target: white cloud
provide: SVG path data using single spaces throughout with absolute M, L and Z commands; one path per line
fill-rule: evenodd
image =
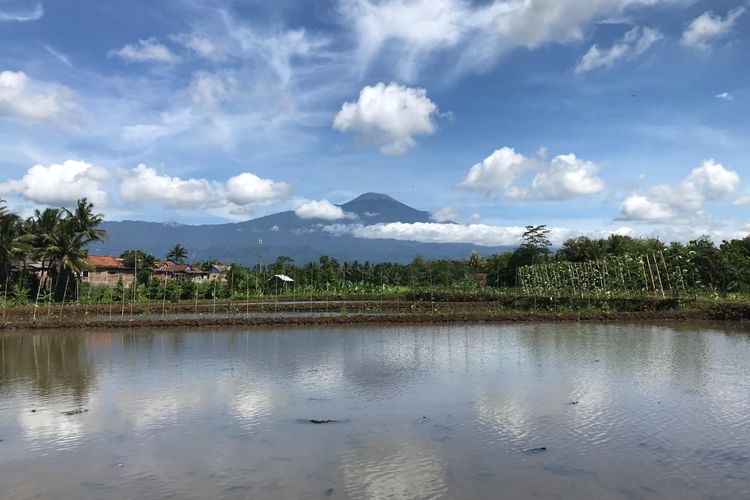
M 212 40 L 208 37 L 193 33 L 194 34 L 180 34 L 169 37 L 174 41 L 181 44 L 194 52 L 199 56 L 205 59 L 212 60 L 219 60 L 224 56 Z
M 227 182 L 227 200 L 237 205 L 245 205 L 259 203 L 287 197 L 290 191 L 289 185 L 282 182 L 276 182 L 269 179 L 263 179 L 251 173 L 244 173 L 230 178 Z
M 736 23 L 737 19 L 745 13 L 746 7 L 737 7 L 727 13 L 726 17 L 723 18 L 709 11 L 694 19 L 682 35 L 681 41 L 684 45 L 704 50 L 709 48 L 712 43 L 727 36 L 733 29 Z
M 289 193 L 289 187 L 286 183 L 263 179 L 251 173 L 243 173 L 228 179 L 226 183 L 200 178 L 192 178 L 186 179 L 160 174 L 153 168 L 142 164 L 133 169 L 122 172 L 122 181 L 120 185 L 120 195 L 126 201 L 133 204 L 156 203 L 171 208 L 227 208 L 230 212 L 238 208 L 286 197 Z
M 643 54 L 655 43 L 662 39 L 663 35 L 659 32 L 653 29 L 646 27 L 634 27 L 624 35 L 623 39 L 608 49 L 600 49 L 597 44 L 593 45 L 585 55 L 580 60 L 575 70 L 576 74 L 580 74 L 600 68 L 610 68 L 617 62 L 622 59 L 631 59 Z
M 672 210 L 657 202 L 651 200 L 645 196 L 636 194 L 626 198 L 621 207 L 621 218 L 627 220 L 656 221 L 661 221 L 673 218 L 675 214 Z
M 508 147 L 503 147 L 470 168 L 468 175 L 460 185 L 465 190 L 485 193 L 491 195 L 500 192 L 505 198 L 513 199 L 536 198 L 562 200 L 577 196 L 596 194 L 604 189 L 605 183 L 598 175 L 599 169 L 594 163 L 577 158 L 574 154 L 560 155 L 548 163 L 544 162 L 541 155 L 535 159 L 527 158 Z M 519 187 L 516 183 L 525 173 L 538 170 L 529 187 Z
M 44 16 L 44 9 L 41 3 L 37 3 L 33 11 L 19 12 L 0 11 L 0 21 L 30 22 L 36 21 L 40 19 Z
M 743 196 L 733 201 L 733 205 L 736 206 L 745 206 L 750 205 L 750 196 Z
M 430 219 L 434 221 L 439 223 L 452 222 L 458 221 L 462 216 L 461 212 L 454 208 L 450 207 L 446 207 L 435 211 L 430 214 Z
M 627 198 L 621 207 L 621 218 L 628 220 L 641 220 L 648 221 L 672 219 L 680 213 L 689 218 L 702 214 L 702 209 L 705 202 L 731 198 L 739 187 L 740 179 L 738 174 L 711 159 L 705 161 L 691 172 L 679 185 L 658 185 L 649 189 L 647 194 L 634 194 Z
M 357 102 L 345 102 L 336 117 L 332 126 L 337 130 L 356 133 L 359 140 L 376 144 L 384 154 L 399 155 L 405 153 L 416 144 L 415 136 L 435 133 L 436 128 L 433 118 L 438 110 L 437 105 L 428 98 L 425 89 L 405 87 L 395 83 L 385 84 L 381 82 L 373 86 L 367 86 L 362 89 Z
M 120 49 L 109 51 L 109 57 L 115 56 L 129 62 L 153 62 L 171 64 L 179 62 L 180 58 L 171 51 L 169 47 L 159 42 L 155 38 L 141 39 L 136 44 L 127 44 Z
M 17 195 L 32 202 L 46 205 L 61 206 L 69 206 L 75 203 L 80 198 L 87 198 L 97 206 L 107 206 L 108 198 L 103 185 L 114 177 L 109 170 L 82 161 L 68 160 L 61 164 L 41 165 L 36 165 L 30 168 L 22 178 L 17 180 L 10 180 L 0 183 L 0 195 Z
M 723 92 L 721 93 L 716 95 L 715 97 L 719 99 L 724 100 L 730 101 L 734 100 L 734 96 L 731 93 L 727 92 Z
M 523 174 L 537 167 L 534 161 L 516 152 L 513 148 L 504 147 L 495 151 L 481 162 L 476 164 L 471 167 L 467 176 L 460 185 L 463 189 L 488 193 L 495 191 L 502 190 L 507 198 L 525 197 L 525 192 L 521 191 L 512 184 Z
M 494 226 L 482 224 L 413 223 L 381 223 L 372 225 L 352 224 L 334 224 L 323 227 L 323 231 L 336 235 L 351 235 L 355 237 L 369 239 L 391 239 L 405 241 L 414 241 L 426 243 L 465 243 L 483 246 L 510 246 L 519 244 L 522 236 L 526 229 L 519 226 Z M 550 239 L 554 244 L 558 244 L 568 238 L 581 235 L 585 233 L 564 228 L 550 228 Z M 614 231 L 599 231 L 589 234 L 599 237 L 605 237 L 611 234 L 626 234 L 630 232 L 630 228 L 620 228 Z
M 228 76 L 226 77 L 205 72 L 199 72 L 194 75 L 188 90 L 192 103 L 197 106 L 210 109 L 215 107 L 230 100 L 238 94 L 238 82 L 234 77 Z
M 329 43 L 327 39 L 309 35 L 304 29 L 288 30 L 268 30 L 261 32 L 237 22 L 226 10 L 220 12 L 226 31 L 230 38 L 236 42 L 240 49 L 242 56 L 247 57 L 261 61 L 271 69 L 276 76 L 281 87 L 286 87 L 294 76 L 293 67 L 293 59 L 325 56 L 321 52 Z
M 73 65 L 69 56 L 58 51 L 46 44 L 42 45 L 49 54 L 50 54 L 66 66 L 72 69 Z
M 64 86 L 34 81 L 23 72 L 3 71 L 0 74 L 0 116 L 10 116 L 32 121 L 47 121 L 60 119 L 76 110 L 72 91 Z
M 159 203 L 171 208 L 184 207 L 200 207 L 213 206 L 219 203 L 221 199 L 219 184 L 205 179 L 183 179 L 160 174 L 154 169 L 142 164 L 126 172 L 120 186 L 120 194 L 123 199 L 131 203 Z
M 684 182 L 685 186 L 696 190 L 708 200 L 714 200 L 729 197 L 735 192 L 740 183 L 740 179 L 737 173 L 726 168 L 712 159 L 703 162 L 701 166 L 695 168 Z
M 345 23 L 354 28 L 358 43 L 358 63 L 366 68 L 379 53 L 387 53 L 400 77 L 408 81 L 414 79 L 420 67 L 433 61 L 431 57 L 439 53 L 447 53 L 453 60 L 447 65 L 444 57 L 439 62 L 450 68 L 449 72 L 484 71 L 490 68 L 493 62 L 505 52 L 520 47 L 532 49 L 551 43 L 564 43 L 584 40 L 587 26 L 596 21 L 619 16 L 628 6 L 649 5 L 671 0 L 516 0 L 473 3 L 467 0 L 353 0 L 340 3 Z
M 193 120 L 192 110 L 188 108 L 173 112 L 165 112 L 161 114 L 157 123 L 151 123 L 131 125 L 123 127 L 120 133 L 120 137 L 126 142 L 135 146 L 147 146 L 160 139 L 178 134 L 187 130 L 192 126 Z
M 538 194 L 547 199 L 564 200 L 576 196 L 592 195 L 601 192 L 605 186 L 605 182 L 598 176 L 599 168 L 592 162 L 579 159 L 573 154 L 556 156 L 552 161 L 549 167 L 536 175 L 532 182 L 532 188 Z
M 322 200 L 318 201 L 312 200 L 304 203 L 295 210 L 295 214 L 302 219 L 311 219 L 338 220 L 348 218 L 353 218 L 353 215 L 344 212 L 342 208 L 333 204 L 327 200 Z

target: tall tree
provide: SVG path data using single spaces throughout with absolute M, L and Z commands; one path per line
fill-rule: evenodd
M 184 263 L 188 256 L 188 253 L 185 247 L 178 243 L 173 246 L 166 255 L 167 260 L 180 264 Z
M 97 228 L 103 222 L 103 215 L 94 212 L 94 205 L 85 198 L 79 199 L 73 212 L 65 208 L 66 219 L 71 221 L 71 229 L 75 232 L 83 236 L 84 240 L 87 244 L 93 242 L 100 241 L 109 237 L 108 233 L 104 230 Z

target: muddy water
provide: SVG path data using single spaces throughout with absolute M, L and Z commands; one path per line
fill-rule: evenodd
M 670 326 L 568 324 L 452 327 L 410 327 L 72 333 L 0 333 L 0 493 L 1 499 L 194 498 L 356 498 L 360 499 L 453 498 L 750 498 L 750 327 L 715 324 Z M 309 419 L 338 421 L 314 424 Z

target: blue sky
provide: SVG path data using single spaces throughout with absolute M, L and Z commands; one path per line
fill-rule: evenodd
M 382 192 L 434 214 L 434 225 L 378 227 L 378 234 L 427 241 L 512 242 L 522 225 L 544 223 L 556 229 L 555 237 L 616 232 L 685 240 L 707 232 L 717 239 L 747 235 L 750 230 L 749 105 L 750 7 L 742 0 L 503 0 L 472 2 L 467 0 L 211 1 L 36 1 L 0 0 L 0 194 L 10 206 L 27 214 L 35 207 L 67 204 L 88 195 L 109 218 L 204 223 L 246 219 L 286 209 L 299 209 L 300 216 L 357 224 L 333 206 L 366 191 Z

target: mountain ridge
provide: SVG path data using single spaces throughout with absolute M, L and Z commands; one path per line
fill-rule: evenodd
M 355 214 L 356 218 L 333 220 L 300 218 L 294 211 L 285 211 L 239 222 L 196 225 L 139 221 L 105 221 L 101 227 L 110 234 L 110 239 L 92 246 L 90 253 L 118 255 L 127 249 L 138 249 L 162 257 L 174 244 L 179 243 L 188 249 L 190 260 L 216 260 L 250 265 L 256 263 L 260 252 L 264 261 L 269 262 L 282 255 L 289 256 L 299 263 L 316 260 L 323 254 L 341 260 L 409 262 L 417 255 L 427 258 L 466 258 L 474 249 L 483 255 L 505 250 L 505 247 L 482 247 L 470 244 L 436 243 L 382 239 L 365 239 L 347 235 L 333 235 L 321 229 L 328 224 L 357 224 L 368 225 L 398 222 L 406 223 L 431 222 L 430 213 L 409 206 L 383 193 L 368 192 L 339 205 L 346 213 Z M 262 249 L 258 243 L 262 239 Z

